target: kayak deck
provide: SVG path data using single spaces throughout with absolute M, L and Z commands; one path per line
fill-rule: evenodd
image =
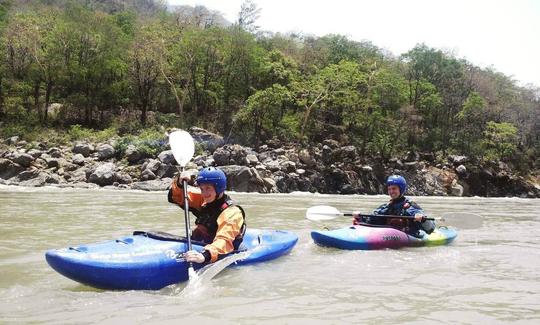
M 185 239 L 172 235 L 162 237 L 148 236 L 148 233 L 136 232 L 135 235 L 123 237 L 115 240 L 46 251 L 46 259 L 50 266 L 59 273 L 73 280 L 96 288 L 128 290 L 150 289 L 154 290 L 163 288 L 168 285 L 188 280 L 188 263 L 180 256 L 188 249 Z M 297 242 L 298 238 L 294 233 L 283 231 L 248 229 L 245 234 L 242 246 L 251 251 L 250 255 L 235 264 L 241 265 L 248 264 L 274 259 L 289 252 Z M 192 248 L 199 251 L 203 249 L 203 244 L 198 242 L 192 242 Z M 193 264 L 197 270 L 205 264 Z
M 389 248 L 397 249 L 402 247 L 435 246 L 448 244 L 456 238 L 457 233 L 454 229 L 445 227 L 439 227 L 430 234 L 426 234 L 420 238 L 409 235 L 397 229 L 386 227 L 380 227 L 364 225 L 355 225 L 334 230 L 324 231 L 312 231 L 311 236 L 315 243 L 322 246 L 353 250 L 371 250 Z

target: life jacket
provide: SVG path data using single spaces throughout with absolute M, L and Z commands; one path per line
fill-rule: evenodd
M 246 218 L 245 212 L 240 205 L 236 205 L 232 199 L 227 195 L 224 194 L 222 197 L 208 204 L 203 205 L 200 210 L 190 209 L 190 210 L 196 217 L 195 223 L 197 226 L 192 233 L 192 239 L 205 242 L 207 244 L 212 243 L 217 233 L 218 227 L 217 219 L 222 212 L 231 206 L 235 206 L 239 208 L 242 214 L 243 222 L 239 235 L 234 239 L 233 244 L 235 250 L 237 250 L 242 242 L 246 229 L 245 217 Z
M 406 215 L 406 211 L 411 205 L 415 203 L 402 196 L 396 200 L 392 200 L 388 203 L 385 215 Z M 386 225 L 396 228 L 407 233 L 411 232 L 412 228 L 415 228 L 411 219 L 388 218 L 386 221 Z

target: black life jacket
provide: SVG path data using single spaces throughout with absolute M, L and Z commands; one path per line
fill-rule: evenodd
M 235 206 L 239 208 L 242 214 L 243 222 L 239 235 L 234 239 L 233 244 L 235 250 L 237 250 L 242 242 L 246 229 L 245 212 L 241 206 L 235 204 L 233 200 L 229 196 L 224 194 L 222 197 L 208 204 L 202 206 L 201 210 L 191 209 L 190 210 L 196 217 L 195 223 L 197 226 L 192 235 L 192 239 L 202 241 L 208 244 L 212 243 L 216 235 L 218 228 L 217 220 L 220 214 L 226 209 L 232 206 Z

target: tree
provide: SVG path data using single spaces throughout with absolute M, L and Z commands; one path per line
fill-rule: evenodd
M 278 84 L 275 84 L 270 87 L 256 92 L 248 98 L 245 105 L 237 114 L 237 118 L 242 125 L 247 126 L 252 134 L 252 142 L 257 147 L 259 146 L 262 134 L 277 134 L 279 125 L 282 118 L 282 110 L 285 105 L 291 101 L 291 94 L 288 89 Z
M 487 124 L 486 130 L 484 133 L 485 138 L 484 141 L 484 145 L 486 149 L 486 157 L 489 159 L 498 160 L 510 158 L 516 150 L 517 134 L 517 128 L 510 123 L 503 122 L 499 123 L 490 120 Z
M 162 48 L 161 41 L 154 32 L 151 25 L 143 26 L 136 35 L 129 52 L 130 65 L 129 70 L 132 84 L 141 112 L 140 119 L 141 125 L 146 125 L 147 115 L 147 111 L 151 108 L 155 95 L 156 89 L 158 85 L 158 78 L 160 74 L 160 49 Z

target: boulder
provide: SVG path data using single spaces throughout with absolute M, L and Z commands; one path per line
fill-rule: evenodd
M 125 154 L 125 156 L 128 162 L 132 164 L 136 163 L 140 160 L 141 160 L 143 156 L 142 155 L 140 151 L 134 145 L 130 144 L 126 149 Z
M 101 186 L 112 185 L 116 180 L 116 174 L 115 172 L 116 168 L 115 164 L 111 163 L 105 163 L 100 165 L 92 172 L 88 178 L 88 182 L 97 184 Z
M 214 151 L 213 155 L 213 159 L 215 162 L 216 166 L 225 166 L 230 164 L 230 152 L 224 148 L 219 148 Z
M 115 149 L 109 144 L 100 144 L 96 149 L 98 160 L 102 161 L 105 160 L 112 158 L 115 156 Z
M 25 168 L 16 163 L 15 163 L 8 159 L 0 158 L 0 178 L 6 180 L 11 178 L 17 175 L 25 169 Z
M 82 154 L 78 153 L 72 157 L 72 162 L 77 165 L 81 165 L 80 166 L 84 165 L 84 164 L 86 160 L 84 156 Z
M 461 175 L 462 175 L 466 174 L 467 170 L 465 166 L 463 165 L 458 165 L 460 166 L 456 167 L 456 172 Z
M 448 157 L 448 161 L 456 166 L 461 165 L 469 161 L 469 159 L 467 156 L 457 155 L 451 155 Z
M 202 144 L 204 148 L 210 151 L 210 152 L 214 152 L 217 148 L 223 146 L 225 143 L 223 137 L 198 127 L 190 127 L 189 132 L 195 141 Z
M 316 165 L 316 162 L 314 158 L 312 157 L 307 149 L 301 149 L 298 155 L 300 161 L 309 167 L 312 167 Z
M 169 165 L 175 164 L 176 161 L 171 150 L 167 150 L 160 153 L 158 156 L 159 161 L 160 161 L 164 164 L 171 164 Z
M 11 156 L 11 158 L 10 158 L 13 162 L 18 164 L 25 168 L 29 167 L 34 160 L 35 159 L 32 155 L 25 153 L 18 152 L 14 152 Z
M 94 151 L 94 147 L 90 144 L 81 142 L 77 142 L 72 149 L 72 152 L 75 154 L 81 154 L 82 156 L 87 157 Z
M 242 192 L 266 192 L 267 188 L 265 185 L 264 181 L 260 176 L 258 172 L 255 168 L 251 168 L 244 166 L 232 165 L 219 167 L 226 174 L 228 182 L 228 187 L 230 190 Z

